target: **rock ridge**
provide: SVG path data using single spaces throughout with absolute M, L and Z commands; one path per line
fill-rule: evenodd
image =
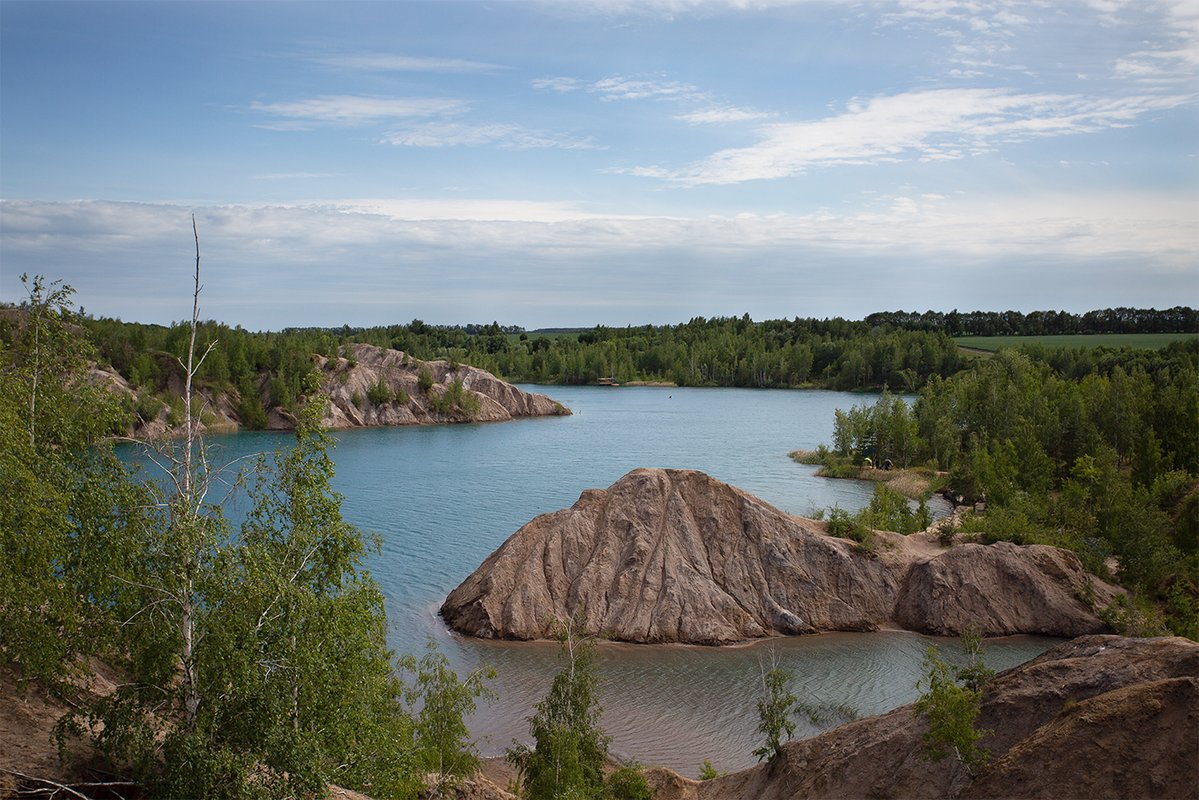
M 572 507 L 539 516 L 513 534 L 446 598 L 440 613 L 453 630 L 482 638 L 533 639 L 549 638 L 554 620 L 572 618 L 587 632 L 626 642 L 720 645 L 764 637 L 830 631 L 868 631 L 890 626 L 949 636 L 977 623 L 987 636 L 1022 633 L 1067 636 L 1103 631 L 1104 625 L 1082 597 L 1093 596 L 1098 604 L 1110 602 L 1119 590 L 1086 573 L 1074 553 L 1046 546 L 966 545 L 941 549 L 932 536 L 878 533 L 879 549 L 872 554 L 852 541 L 829 536 L 823 523 L 791 516 L 748 493 L 695 470 L 636 469 L 605 490 L 586 489 Z

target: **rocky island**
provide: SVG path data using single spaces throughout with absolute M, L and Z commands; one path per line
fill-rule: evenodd
M 1109 604 L 1121 590 L 1087 573 L 1075 554 L 1054 547 L 962 544 L 945 549 L 928 533 L 906 537 L 879 531 L 874 550 L 828 535 L 823 523 L 792 516 L 743 491 L 695 470 L 637 469 L 604 490 L 586 490 L 570 508 L 537 517 L 516 532 L 444 600 L 440 613 L 452 629 L 480 638 L 547 639 L 554 619 L 574 618 L 585 632 L 624 642 L 720 645 L 765 637 L 829 631 L 869 631 L 888 626 L 935 634 L 958 634 L 974 623 L 984 635 L 1036 634 L 1069 637 L 1105 630 L 1095 610 Z

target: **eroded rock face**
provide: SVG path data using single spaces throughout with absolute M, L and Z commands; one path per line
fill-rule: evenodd
M 872 630 L 889 617 L 896 590 L 892 573 L 878 560 L 855 555 L 851 543 L 824 536 L 813 524 L 793 518 L 745 492 L 695 471 L 642 469 L 631 472 L 607 490 L 588 490 L 571 508 L 536 518 L 516 533 L 447 598 L 441 613 L 453 628 L 476 636 L 525 639 L 546 638 L 555 619 L 577 618 L 586 630 L 624 641 L 719 644 L 766 636 L 828 630 Z
M 344 347 L 345 356 L 337 359 L 316 358 L 322 373 L 321 391 L 329 398 L 323 422 L 326 427 L 335 428 L 468 422 L 494 422 L 523 417 L 569 415 L 571 411 L 545 395 L 525 392 L 485 371 L 468 365 L 452 365 L 445 361 L 421 361 L 399 351 L 361 344 Z M 438 404 L 456 381 L 461 383 L 464 402 Z M 390 398 L 381 402 L 371 401 L 372 390 L 380 383 L 387 388 Z M 421 370 L 427 371 L 433 383 L 427 391 L 420 387 Z M 291 427 L 286 420 L 281 420 L 278 427 Z
M 632 471 L 606 490 L 586 490 L 571 508 L 541 516 L 519 529 L 447 598 L 440 611 L 452 629 L 484 638 L 535 639 L 549 637 L 554 620 L 575 618 L 585 631 L 621 641 L 721 644 L 762 637 L 826 631 L 862 631 L 895 624 L 926 632 L 956 634 L 978 621 L 987 635 L 1021 633 L 1070 636 L 1103 628 L 1083 596 L 1088 579 L 1097 599 L 1110 601 L 1116 589 L 1088 576 L 1075 556 L 1055 548 L 963 545 L 947 551 L 924 539 L 879 533 L 880 552 L 866 553 L 852 542 L 828 536 L 821 523 L 790 516 L 749 494 L 696 471 L 643 469 Z
M 1040 545 L 1019 546 L 1005 541 L 990 545 L 960 544 L 929 560 L 913 564 L 906 578 L 895 609 L 895 621 L 904 628 L 934 635 L 954 635 L 974 623 L 984 635 L 1039 634 L 1071 637 L 1104 631 L 1104 625 L 1081 599 L 1088 595 L 1088 582 L 1096 603 L 1104 607 L 1115 597 L 1115 589 L 1089 575 L 1075 554 L 1059 548 Z
M 922 740 L 927 725 L 910 705 L 877 717 L 857 721 L 813 738 L 788 744 L 773 762 L 695 785 L 694 792 L 679 795 L 698 800 L 766 800 L 803 797 L 984 798 L 1070 797 L 1101 798 L 1192 798 L 1199 779 L 1199 644 L 1180 638 L 1136 639 L 1113 636 L 1087 636 L 1059 645 L 1032 661 L 1001 674 L 985 686 L 977 727 L 993 731 L 980 742 L 991 752 L 991 765 L 976 777 L 951 758 L 934 763 L 924 760 Z

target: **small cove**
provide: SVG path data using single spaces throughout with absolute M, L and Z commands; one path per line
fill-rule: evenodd
M 574 416 L 485 425 L 360 429 L 335 433 L 336 488 L 344 495 L 343 513 L 349 521 L 380 537 L 381 551 L 367 563 L 386 596 L 392 649 L 418 655 L 432 639 L 460 672 L 488 663 L 497 669 L 497 700 L 477 714 L 471 725 L 483 754 L 496 754 L 527 732 L 526 720 L 558 668 L 556 644 L 475 641 L 448 633 L 435 613 L 444 596 L 515 530 L 537 515 L 570 506 L 584 489 L 606 487 L 637 466 L 699 469 L 757 495 L 787 512 L 803 515 L 834 505 L 854 511 L 869 501 L 872 484 L 815 478 L 815 467 L 796 464 L 786 454 L 794 448 L 812 448 L 831 439 L 834 409 L 871 402 L 871 396 L 827 391 L 554 386 L 521 388 L 545 393 L 574 410 Z M 870 634 L 841 633 L 777 640 L 733 648 L 604 644 L 600 649 L 599 676 L 604 728 L 613 736 L 613 752 L 694 775 L 705 758 L 724 771 L 751 765 L 756 742 L 756 703 L 761 665 L 774 658 L 797 675 L 796 693 L 811 703 L 849 706 L 865 717 L 914 700 L 924 649 L 934 640 L 949 654 L 957 652 L 957 641 L 941 641 L 894 630 Z M 210 438 L 217 463 L 290 445 L 290 433 L 246 433 Z M 1055 640 L 1020 637 L 987 643 L 988 660 L 996 669 L 1013 666 L 1044 651 Z M 233 497 L 226 506 L 235 522 L 245 511 L 245 499 Z M 800 719 L 796 735 L 811 735 L 819 730 Z

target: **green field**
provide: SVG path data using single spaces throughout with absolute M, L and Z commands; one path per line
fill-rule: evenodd
M 1199 333 L 1148 333 L 1146 334 L 1094 334 L 1023 336 L 968 336 L 954 337 L 955 344 L 965 349 L 994 352 L 1003 347 L 1015 347 L 1031 344 L 1057 348 L 1128 347 L 1138 349 L 1159 349 L 1173 342 L 1199 338 Z

